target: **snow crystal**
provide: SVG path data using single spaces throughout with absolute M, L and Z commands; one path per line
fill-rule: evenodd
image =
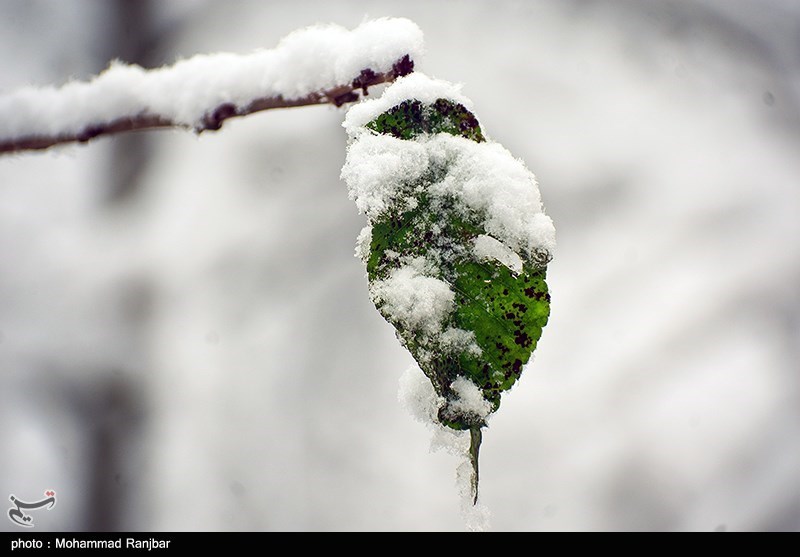
M 413 59 L 421 54 L 423 41 L 420 29 L 411 21 L 401 18 L 383 18 L 363 23 L 351 32 L 338 25 L 315 26 L 290 33 L 273 50 L 260 50 L 248 55 L 223 53 L 197 56 L 177 62 L 174 66 L 147 71 L 138 66 L 116 62 L 90 82 L 72 82 L 60 87 L 24 88 L 0 98 L 0 117 L 4 138 L 74 134 L 92 125 L 145 113 L 159 116 L 187 126 L 199 127 L 205 115 L 227 102 L 242 108 L 257 98 L 281 96 L 286 99 L 297 99 L 316 91 L 324 91 L 350 83 L 366 68 L 378 73 L 392 70 L 393 63 L 407 54 Z
M 523 263 L 521 258 L 512 250 L 501 242 L 487 235 L 480 235 L 475 239 L 473 248 L 474 254 L 478 260 L 483 260 L 496 261 L 507 267 L 515 274 L 521 273 L 523 269 Z
M 415 265 L 404 265 L 394 270 L 387 279 L 375 282 L 370 285 L 370 292 L 373 300 L 391 320 L 410 331 L 418 331 L 429 334 L 435 334 L 441 330 L 441 324 L 453 309 L 455 295 L 447 283 L 439 279 L 421 274 L 419 267 Z

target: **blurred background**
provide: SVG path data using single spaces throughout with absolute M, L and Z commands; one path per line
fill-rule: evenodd
M 94 76 L 114 57 L 153 68 L 198 53 L 270 48 L 294 28 L 331 21 L 352 28 L 366 17 L 405 16 L 424 31 L 427 51 L 416 70 L 462 84 L 485 130 L 535 171 L 560 244 L 548 272 L 554 310 L 535 356 L 485 432 L 481 460 L 481 494 L 495 530 L 800 530 L 800 4 L 792 0 L 432 2 L 285 2 L 185 0 L 0 0 L 0 92 Z M 339 177 L 346 147 L 341 108 L 309 107 L 272 111 L 226 123 L 218 133 L 154 132 L 101 139 L 89 145 L 0 158 L 0 496 L 36 501 L 47 488 L 57 491 L 57 508 L 32 512 L 39 530 L 462 530 L 453 456 L 429 452 L 430 433 L 397 403 L 398 378 L 414 362 L 369 301 L 364 268 L 353 255 L 355 238 L 364 224 Z M 0 529 L 18 529 L 4 518 Z

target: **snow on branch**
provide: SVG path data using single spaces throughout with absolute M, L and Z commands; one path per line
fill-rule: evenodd
M 393 80 L 413 71 L 415 57 L 422 53 L 422 32 L 412 21 L 400 18 L 384 18 L 363 23 L 351 32 L 337 25 L 314 26 L 291 33 L 272 50 L 260 50 L 248 55 L 222 53 L 195 56 L 170 66 L 151 70 L 118 62 L 88 82 L 70 82 L 61 87 L 28 87 L 0 97 L 0 153 L 45 149 L 58 144 L 88 141 L 98 136 L 134 130 L 179 127 L 196 131 L 218 130 L 227 119 L 269 109 L 322 104 L 342 105 L 359 99 L 359 91 L 366 95 L 368 87 Z

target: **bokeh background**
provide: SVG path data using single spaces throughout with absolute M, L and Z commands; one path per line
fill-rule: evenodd
M 116 58 L 153 67 L 198 53 L 266 49 L 295 28 L 326 21 L 353 28 L 366 17 L 406 16 L 424 30 L 427 52 L 417 70 L 463 84 L 485 129 L 536 172 L 560 242 L 549 272 L 554 311 L 536 354 L 484 434 L 481 493 L 497 530 L 800 530 L 800 4 L 792 0 L 700 0 L 465 2 L 122 0 L 0 0 L 0 91 L 88 78 Z M 445 453 L 429 453 L 430 433 L 397 403 L 397 379 L 414 362 L 369 301 L 364 270 L 352 251 L 363 222 L 338 175 L 345 156 L 344 111 L 327 106 L 267 112 L 227 123 L 219 133 L 154 132 L 99 140 L 87 146 L 0 157 L 0 496 L 36 500 L 47 487 L 59 494 L 56 509 L 36 511 L 37 528 L 49 530 L 459 530 L 464 528 L 454 481 L 456 459 Z

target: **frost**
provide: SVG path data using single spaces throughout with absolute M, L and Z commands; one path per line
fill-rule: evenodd
M 373 300 L 391 320 L 407 330 L 435 334 L 441 330 L 441 324 L 453 309 L 454 293 L 446 282 L 439 279 L 421 274 L 418 268 L 413 265 L 405 265 L 395 270 L 387 279 L 374 282 L 369 289 Z
M 478 260 L 494 260 L 504 265 L 517 275 L 523 271 L 523 263 L 521 258 L 512 250 L 501 242 L 487 235 L 479 235 L 474 242 L 474 253 Z
M 5 138 L 77 133 L 87 126 L 145 113 L 159 116 L 180 124 L 199 128 L 206 113 L 228 102 L 240 108 L 259 98 L 280 96 L 288 100 L 297 99 L 317 91 L 325 91 L 344 84 L 350 84 L 366 68 L 378 73 L 390 71 L 394 63 L 407 54 L 413 59 L 421 54 L 423 45 L 422 32 L 412 21 L 401 18 L 383 18 L 363 23 L 351 32 L 339 25 L 320 25 L 296 31 L 287 36 L 273 50 L 260 50 L 248 55 L 224 53 L 193 56 L 172 66 L 148 71 L 138 66 L 115 62 L 105 71 L 89 82 L 72 82 L 60 87 L 24 88 L 0 98 L 0 120 Z

